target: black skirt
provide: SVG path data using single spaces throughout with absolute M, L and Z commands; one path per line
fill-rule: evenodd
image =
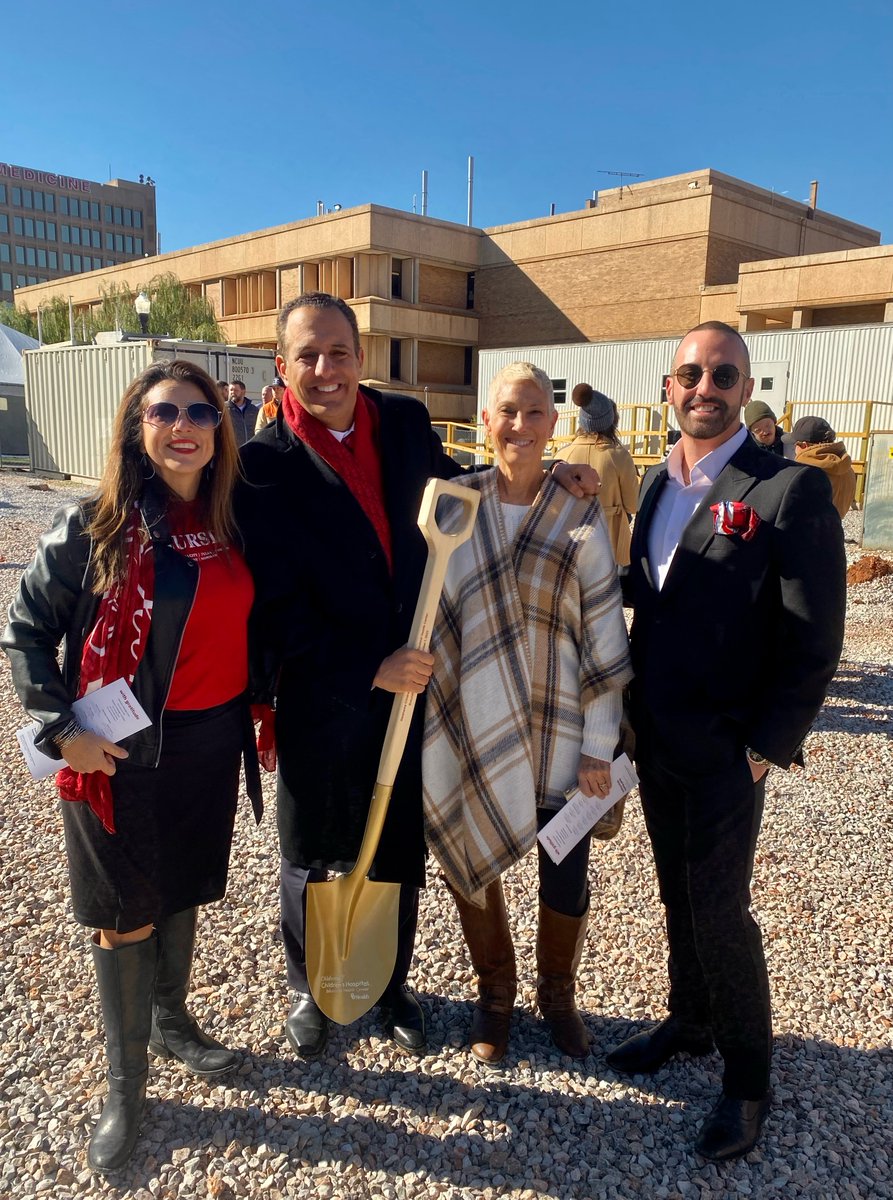
M 158 768 L 137 767 L 120 760 L 111 779 L 116 834 L 108 834 L 87 804 L 61 802 L 75 919 L 85 926 L 126 933 L 190 907 L 218 900 L 225 894 L 238 791 L 245 724 L 244 697 L 214 708 L 195 712 L 165 711 L 162 718 L 162 752 Z

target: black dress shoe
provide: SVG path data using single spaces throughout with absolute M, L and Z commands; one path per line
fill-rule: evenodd
M 650 1030 L 637 1034 L 623 1042 L 606 1056 L 607 1064 L 616 1071 L 627 1074 L 645 1074 L 655 1072 L 679 1052 L 684 1051 L 697 1056 L 708 1054 L 713 1049 L 713 1040 L 709 1031 L 683 1026 L 675 1017 L 670 1016 Z
M 379 1005 L 384 1021 L 385 1030 L 398 1046 L 412 1054 L 423 1055 L 427 1049 L 424 1013 L 418 1000 L 409 988 L 403 985 L 397 989 L 386 992 L 382 998 Z
M 723 1161 L 744 1155 L 755 1146 L 770 1106 L 771 1093 L 767 1093 L 759 1100 L 742 1100 L 729 1097 L 724 1093 L 702 1125 L 695 1146 L 696 1152 L 705 1158 L 715 1161 Z
M 304 1058 L 313 1058 L 321 1053 L 326 1043 L 329 1029 L 329 1022 L 310 994 L 298 993 L 296 1000 L 291 1009 L 285 1025 L 286 1036 L 295 1053 Z

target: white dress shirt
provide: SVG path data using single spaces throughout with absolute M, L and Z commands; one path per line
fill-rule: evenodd
M 743 424 L 732 437 L 697 461 L 690 470 L 690 483 L 686 485 L 683 475 L 684 452 L 681 441 L 675 444 L 667 458 L 668 478 L 657 501 L 648 532 L 648 558 L 652 577 L 658 589 L 662 588 L 683 532 L 721 471 L 749 435 Z

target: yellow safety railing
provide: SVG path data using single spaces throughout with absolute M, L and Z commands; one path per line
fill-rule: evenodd
M 630 452 L 639 471 L 660 462 L 665 458 L 670 445 L 669 404 L 658 405 L 640 404 L 618 404 L 622 424 L 628 427 L 617 430 L 621 441 Z M 870 436 L 874 433 L 886 431 L 873 428 L 874 401 L 841 401 L 819 400 L 809 404 L 797 403 L 801 416 L 830 404 L 847 410 L 858 407 L 862 410 L 862 423 L 859 429 L 836 429 L 837 439 L 856 439 L 860 448 L 851 461 L 857 478 L 856 503 L 862 504 Z M 482 425 L 459 422 L 435 422 L 434 426 L 441 436 L 445 450 L 460 461 L 493 462 L 493 456 Z M 560 413 L 556 433 L 547 446 L 547 456 L 553 456 L 560 449 L 573 441 L 576 431 L 576 412 Z M 778 419 L 778 424 L 788 432 L 792 426 L 795 406 L 789 402 Z M 623 414 L 630 414 L 626 421 Z

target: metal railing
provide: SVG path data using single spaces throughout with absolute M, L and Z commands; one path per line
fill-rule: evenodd
M 638 404 L 618 404 L 622 428 L 618 430 L 621 441 L 630 452 L 639 471 L 664 460 L 670 445 L 669 404 L 658 405 Z M 794 409 L 800 410 L 800 416 L 830 404 L 848 410 L 858 408 L 862 410 L 862 427 L 855 429 L 836 429 L 837 440 L 856 439 L 860 450 L 851 459 L 857 482 L 856 503 L 861 505 L 864 491 L 866 465 L 870 439 L 873 433 L 893 431 L 874 427 L 875 401 L 824 401 L 788 403 L 777 422 L 787 432 L 794 422 Z M 473 462 L 490 464 L 494 460 L 483 426 L 469 423 L 434 421 L 434 426 L 447 452 L 464 466 Z M 576 412 L 562 412 L 555 432 L 547 447 L 547 457 L 551 457 L 575 438 Z

